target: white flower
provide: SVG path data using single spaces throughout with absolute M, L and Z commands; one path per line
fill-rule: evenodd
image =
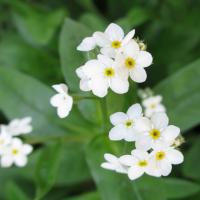
M 136 129 L 140 132 L 140 136 L 136 139 L 136 148 L 148 150 L 152 148 L 156 148 L 157 146 L 168 145 L 168 146 L 172 145 L 176 137 L 180 134 L 180 130 L 178 127 L 171 125 L 168 126 L 168 120 L 169 122 L 167 115 L 164 113 L 155 113 L 151 118 L 151 119 L 144 117 L 138 120 L 136 125 Z
M 115 156 L 111 154 L 107 153 L 103 155 L 105 156 L 104 157 L 106 161 L 107 162 L 102 163 L 101 166 L 101 167 L 106 169 L 115 171 L 119 173 L 127 173 L 127 168 L 124 166 L 119 162 L 119 158 L 118 158 Z
M 88 51 L 92 50 L 96 47 L 96 43 L 94 38 L 92 37 L 86 37 L 86 39 L 85 37 L 81 43 L 77 48 L 77 50 L 82 51 Z
M 156 176 L 159 177 L 160 175 L 159 171 L 154 169 L 154 168 L 150 159 L 150 154 L 149 156 L 148 152 L 136 149 L 131 152 L 132 155 L 125 155 L 119 158 L 121 164 L 128 166 L 128 177 L 132 180 L 134 180 L 138 178 L 144 174 L 145 173 L 152 176 Z
M 73 103 L 73 100 L 71 96 L 69 96 L 68 92 L 68 88 L 66 84 L 58 84 L 51 86 L 59 93 L 55 95 L 50 99 L 50 101 L 51 105 L 57 108 L 57 113 L 60 118 L 64 118 L 68 116 L 70 111 L 71 111 Z
M 142 105 L 144 106 L 145 110 L 145 116 L 150 117 L 155 113 L 160 112 L 165 112 L 166 110 L 164 106 L 161 102 L 162 102 L 162 96 L 158 95 L 156 96 L 152 96 L 143 100 Z
M 181 152 L 177 150 L 172 147 L 165 147 L 164 144 L 161 148 L 161 146 L 156 148 L 155 150 L 151 152 L 150 156 L 154 163 L 154 168 L 156 171 L 160 171 L 160 174 L 163 176 L 168 176 L 170 173 L 172 169 L 172 164 L 175 165 L 177 165 L 183 162 L 184 158 L 182 153 Z
M 92 90 L 93 94 L 97 96 L 102 97 L 106 96 L 108 91 L 108 88 L 110 88 L 115 92 L 119 94 L 122 94 L 127 92 L 129 87 L 129 84 L 127 79 L 121 71 L 120 72 L 118 68 L 116 68 L 116 63 L 111 59 L 103 55 L 98 55 L 98 59 L 91 60 L 89 61 L 81 68 L 82 72 L 82 80 L 84 80 L 83 76 L 87 77 L 88 88 Z
M 24 117 L 26 118 L 19 119 L 15 119 L 11 121 L 8 125 L 2 125 L 2 126 L 4 130 L 4 131 L 13 136 L 21 135 L 22 134 L 27 134 L 31 132 L 33 128 L 32 129 L 31 121 L 32 123 L 32 118 L 30 117 Z
M 26 165 L 27 163 L 27 155 L 31 153 L 32 151 L 32 146 L 27 144 L 23 144 L 21 140 L 17 138 L 13 138 L 13 139 L 10 145 L 9 144 L 2 155 L 1 160 L 1 166 L 4 167 L 9 167 L 13 165 L 11 164 L 14 164 L 19 167 L 22 167 Z
M 124 38 L 124 32 L 121 27 L 116 24 L 112 23 L 106 28 L 106 29 L 104 33 L 102 32 L 96 32 L 93 34 L 93 38 L 95 39 L 97 45 L 101 47 L 101 53 L 110 57 L 114 58 L 116 53 L 117 52 L 121 51 L 121 48 L 127 44 L 133 37 L 135 33 L 135 30 L 130 31 Z
M 6 132 L 6 130 L 4 126 L 1 126 L 0 137 L 0 154 L 1 156 L 4 152 L 8 144 L 9 145 L 11 142 L 12 138 L 10 134 Z
M 135 129 L 135 124 L 138 119 L 142 117 L 142 109 L 140 105 L 141 104 L 134 104 L 128 109 L 127 113 L 119 112 L 112 114 L 110 117 L 111 123 L 115 126 L 110 130 L 109 134 L 109 138 L 112 140 L 121 140 L 123 139 L 127 141 L 135 141 L 137 133 L 137 132 Z
M 147 76 L 145 69 L 143 69 L 151 65 L 153 59 L 150 53 L 146 51 L 140 51 L 139 46 L 135 40 L 131 40 L 123 49 L 123 51 L 117 54 L 116 57 L 116 61 L 121 68 L 126 72 L 127 76 L 131 75 L 130 76 L 133 81 L 140 83 L 145 81 L 147 77 Z

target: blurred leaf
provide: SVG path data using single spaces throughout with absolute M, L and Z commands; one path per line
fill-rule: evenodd
M 66 198 L 62 200 L 101 200 L 101 199 L 98 193 L 97 192 L 93 192 L 93 193 L 84 194 L 79 196 L 77 196 L 70 198 Z
M 75 70 L 84 63 L 85 59 L 84 58 L 84 53 L 82 52 L 77 51 L 76 48 L 81 42 L 84 37 L 89 36 L 90 36 L 90 31 L 83 25 L 70 19 L 66 19 L 61 32 L 60 39 L 60 44 L 59 49 L 61 61 L 62 70 L 66 81 L 71 89 L 74 91 L 80 91 L 79 86 L 79 79 L 76 74 Z
M 37 80 L 33 78 L 23 74 L 17 71 L 4 68 L 0 68 L 0 108 L 6 115 L 10 119 L 23 117 L 27 116 L 31 116 L 33 120 L 33 133 L 27 135 L 27 137 L 35 140 L 43 141 L 47 141 L 47 137 L 55 137 L 72 135 L 76 138 L 78 133 L 78 137 L 82 134 L 84 140 L 88 138 L 90 132 L 88 132 L 88 127 L 90 127 L 90 131 L 94 130 L 92 124 L 82 118 L 82 116 L 78 110 L 76 106 L 74 106 L 72 111 L 67 119 L 60 119 L 56 116 L 56 112 L 54 108 L 52 108 L 49 102 L 50 98 L 54 93 L 51 89 Z M 90 133 L 94 134 L 93 132 Z
M 198 159 L 200 150 L 200 138 L 196 138 L 188 152 L 187 153 L 186 152 L 185 159 L 183 167 L 183 171 L 184 175 L 190 178 L 192 178 L 196 180 L 200 180 L 200 170 L 199 172 L 200 167 L 200 163 Z
M 109 171 L 104 169 L 100 167 L 101 163 L 104 162 L 103 154 L 108 152 L 113 154 L 113 150 L 112 150 L 110 141 L 102 135 L 98 137 L 97 137 L 93 140 L 91 142 L 88 146 L 87 150 L 86 151 L 86 155 L 89 166 L 91 170 L 91 172 L 96 183 L 102 199 L 103 200 L 113 199 L 118 200 L 124 200 L 124 197 L 126 197 L 126 200 L 133 200 L 131 199 L 139 200 L 135 195 L 133 189 L 131 185 L 131 183 L 126 176 L 118 174 L 115 172 Z
M 39 157 L 35 171 L 35 178 L 37 190 L 36 191 L 36 198 L 34 199 L 38 200 L 42 198 L 51 188 L 54 184 L 56 180 L 57 175 L 60 164 L 60 154 L 62 146 L 61 143 L 57 143 L 52 145 L 50 145 L 44 148 Z
M 5 190 L 6 195 L 5 199 L 8 200 L 27 200 L 29 199 L 26 195 L 21 189 L 18 185 L 13 182 L 10 182 L 6 184 L 6 192 Z
M 102 17 L 101 16 L 89 13 L 85 13 L 87 14 L 83 14 L 80 19 L 80 23 L 81 22 L 87 26 L 90 27 L 91 30 L 95 32 L 96 31 L 104 31 L 107 26 L 108 22 Z
M 77 4 L 78 4 L 84 8 L 86 10 L 91 12 L 98 13 L 98 11 L 96 7 L 95 6 L 95 5 L 92 0 L 75 0 Z
M 61 23 L 63 21 L 65 14 L 66 16 L 65 10 L 61 9 L 56 9 L 48 11 L 49 10 L 43 10 L 35 7 L 18 1 L 18 2 L 14 4 L 13 20 L 17 28 L 25 40 L 26 40 L 32 44 L 41 45 L 45 45 L 50 41 L 58 27 Z
M 127 32 L 128 32 L 132 29 L 137 27 L 137 26 L 141 25 L 146 22 L 146 21 L 150 19 L 150 16 L 147 10 L 143 8 L 139 7 L 135 7 L 131 9 L 126 16 L 120 19 L 118 19 L 116 23 L 123 27 L 123 29 Z
M 4 36 L 0 42 L 0 65 L 9 68 L 14 68 L 21 71 L 33 76 L 39 79 L 44 82 L 49 83 L 54 83 L 57 81 L 61 80 L 61 73 L 59 69 L 59 60 L 46 52 L 40 49 L 33 48 L 27 44 L 15 33 L 6 32 L 5 31 Z
M 163 95 L 164 104 L 167 108 L 167 112 L 169 115 L 170 123 L 174 124 L 180 127 L 183 132 L 197 125 L 200 121 L 200 96 L 199 92 L 200 88 L 200 79 L 194 77 L 200 76 L 200 60 L 197 60 L 176 73 L 167 78 L 160 83 L 155 87 L 155 93 Z

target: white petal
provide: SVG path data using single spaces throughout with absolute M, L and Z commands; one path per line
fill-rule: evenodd
M 121 41 L 124 36 L 124 32 L 121 27 L 116 24 L 112 23 L 107 27 L 107 29 L 105 31 L 105 35 L 106 33 L 111 41 L 115 41 L 116 40 Z
M 4 155 L 6 156 L 2 156 L 1 161 L 1 166 L 4 167 L 11 167 L 13 163 L 13 157 L 12 156 L 8 156 Z
M 118 161 L 118 158 L 116 156 L 109 153 L 105 153 L 104 156 L 105 160 L 110 162 L 111 163 L 115 163 L 115 165 Z
M 23 144 L 22 152 L 26 155 L 30 154 L 32 152 L 33 148 L 31 145 L 27 144 L 25 144 L 24 146 Z
M 115 170 L 115 166 L 114 165 L 110 163 L 105 162 L 101 164 L 101 167 L 105 169 L 111 170 Z
M 128 44 L 123 47 L 122 49 L 125 55 L 129 57 L 133 57 L 134 59 L 137 58 L 137 57 L 139 53 L 139 46 L 135 40 L 131 40 Z
M 163 132 L 163 137 L 164 137 L 166 141 L 173 142 L 173 141 L 180 133 L 180 128 L 177 127 L 173 125 L 171 125 L 167 127 Z
M 149 154 L 145 151 L 140 149 L 134 149 L 131 153 L 132 155 L 140 160 L 147 160 L 149 158 Z
M 167 113 L 155 113 L 151 118 L 151 120 L 154 126 L 154 128 L 159 129 L 159 130 L 167 127 L 169 120 L 166 114 Z
M 148 52 L 144 51 L 140 51 L 140 52 L 137 59 L 137 63 L 142 67 L 147 67 L 151 65 L 153 60 L 152 55 Z
M 104 33 L 100 32 L 95 32 L 93 35 L 93 37 L 97 45 L 101 47 L 107 46 L 111 43 L 110 42 L 108 38 Z
M 81 90 L 84 91 L 90 91 L 91 89 L 90 83 L 91 81 L 87 79 L 82 79 L 81 78 L 80 83 L 79 85 Z
M 137 66 L 135 67 L 130 72 L 130 76 L 132 80 L 138 83 L 142 83 L 142 82 L 146 81 L 147 77 L 146 71 L 141 67 Z
M 71 111 L 73 103 L 73 102 L 72 98 L 68 98 L 65 104 L 58 107 L 57 109 L 57 113 L 60 118 L 64 118 L 68 116 L 70 111 Z
M 134 104 L 130 107 L 129 108 L 127 112 L 127 113 L 129 117 L 129 118 L 134 119 L 142 116 L 142 108 L 140 104 L 136 103 L 137 104 Z
M 19 156 L 15 157 L 15 161 L 14 159 L 15 164 L 19 167 L 24 167 L 27 163 L 27 157 L 25 156 Z
M 83 73 L 87 79 L 92 77 L 101 73 L 104 68 L 105 67 L 103 63 L 102 64 L 99 60 L 93 59 L 91 60 L 90 60 L 87 62 L 86 63 L 84 66 L 83 68 L 82 66 Z
M 126 114 L 122 112 L 117 112 L 115 113 L 110 116 L 110 120 L 113 125 L 118 125 L 116 124 L 124 123 L 128 118 Z
M 110 84 L 110 88 L 115 92 L 119 94 L 123 94 L 127 92 L 128 92 L 129 87 L 129 83 L 128 80 L 123 80 L 116 76 L 115 77 L 111 79 Z
M 148 118 L 144 117 L 139 118 L 137 121 L 136 119 L 135 126 L 136 130 L 140 132 L 149 132 L 150 131 L 152 127 L 152 123 L 151 122 Z
M 161 103 L 162 99 L 162 96 L 158 95 L 157 96 L 153 96 L 146 99 L 141 103 L 146 107 L 148 107 L 152 105 L 152 104 L 156 105 Z
M 179 151 L 175 149 L 172 149 L 172 148 L 168 150 L 167 153 L 167 157 L 170 161 L 172 164 L 179 164 L 183 162 L 184 158 L 183 154 Z
M 109 139 L 112 140 L 116 141 L 124 139 L 125 134 L 126 130 L 125 126 L 121 124 L 117 125 L 110 130 L 109 135 Z
M 130 142 L 135 141 L 137 138 L 139 133 L 133 128 L 126 128 L 126 132 L 124 133 L 124 137 L 125 141 Z
M 51 97 L 50 102 L 52 106 L 57 107 L 61 104 L 62 104 L 63 100 L 63 94 L 59 94 L 61 93 L 57 94 Z
M 95 39 L 92 37 L 87 37 L 85 38 L 84 38 L 80 45 L 77 47 L 77 50 L 82 51 L 89 51 L 95 48 L 96 44 Z
M 106 47 L 101 48 L 100 52 L 104 55 L 105 55 L 111 58 L 115 58 L 116 53 L 115 49 L 111 48 L 110 46 L 106 46 Z
M 137 149 L 145 150 L 146 151 L 152 148 L 152 142 L 150 138 L 148 137 L 139 137 L 141 138 L 137 139 L 135 145 Z
M 68 86 L 66 84 L 60 83 L 62 84 L 56 84 L 52 86 L 58 93 L 63 93 L 61 94 L 65 93 L 64 94 L 68 93 Z
M 93 94 L 99 97 L 103 97 L 107 95 L 108 89 L 108 85 L 109 87 L 107 80 L 104 78 L 98 77 L 94 77 L 91 81 L 91 87 Z
M 17 138 L 13 138 L 12 141 L 12 146 L 14 147 L 16 147 L 19 148 L 17 147 L 21 148 L 22 144 L 23 144 L 21 139 Z
M 114 62 L 113 59 L 112 59 L 107 56 L 101 54 L 100 53 L 97 57 L 99 61 L 105 65 L 106 67 L 110 67 L 113 66 Z
M 144 171 L 141 167 L 137 166 L 132 166 L 128 171 L 128 175 L 129 179 L 134 180 L 138 178 L 144 174 Z
M 122 42 L 122 45 L 125 45 L 134 37 L 135 33 L 135 29 L 134 29 L 130 31 L 124 38 Z
M 167 161 L 165 160 L 161 160 L 163 161 L 159 162 L 159 166 L 161 171 L 161 173 L 163 176 L 167 176 L 171 173 L 172 169 L 172 165 Z
M 120 157 L 119 160 L 120 163 L 127 166 L 131 166 L 137 163 L 139 161 L 136 159 L 131 155 L 124 155 Z

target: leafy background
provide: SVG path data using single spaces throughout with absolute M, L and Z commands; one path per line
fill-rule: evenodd
M 4 200 L 101 200 L 168 200 L 172 199 L 183 200 L 200 200 L 200 161 L 199 157 L 200 147 L 199 127 L 200 119 L 200 33 L 200 0 L 194 0 L 153 0 L 149 1 L 143 0 L 125 0 L 121 1 L 111 0 L 92 1 L 88 0 L 0 0 L 0 123 L 5 123 L 16 117 L 32 116 L 34 129 L 33 133 L 23 138 L 27 142 L 34 145 L 35 150 L 29 158 L 29 164 L 24 168 L 0 169 L 0 199 Z M 125 111 L 127 107 L 138 100 L 136 93 L 138 85 L 131 84 L 131 90 L 125 95 L 117 95 L 110 92 L 106 99 L 95 99 L 83 98 L 92 94 L 84 94 L 79 90 L 78 79 L 73 71 L 86 60 L 88 55 L 75 51 L 77 44 L 86 36 L 97 30 L 103 31 L 110 22 L 115 22 L 122 26 L 127 32 L 132 28 L 136 28 L 136 35 L 143 39 L 148 45 L 148 49 L 154 57 L 154 65 L 148 69 L 148 81 L 138 87 L 151 86 L 157 94 L 163 95 L 171 123 L 180 126 L 186 142 L 181 148 L 185 156 L 185 162 L 180 166 L 175 167 L 170 177 L 157 179 L 145 176 L 134 182 L 129 181 L 126 176 L 107 171 L 100 168 L 104 152 L 110 152 L 119 155 L 129 151 L 132 146 L 124 148 L 124 143 L 107 141 L 107 131 L 110 127 L 108 119 L 109 114 L 121 110 Z M 65 120 L 58 119 L 53 108 L 49 104 L 49 99 L 54 93 L 50 86 L 64 81 L 68 83 L 72 93 L 82 98 L 77 101 L 70 116 Z

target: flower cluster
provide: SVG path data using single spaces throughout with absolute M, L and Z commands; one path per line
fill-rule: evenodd
M 182 163 L 184 159 L 182 153 L 175 148 L 174 144 L 177 138 L 180 134 L 180 129 L 173 125 L 168 125 L 169 120 L 165 112 L 158 112 L 154 113 L 151 117 L 143 116 L 141 104 L 134 104 L 128 109 L 127 113 L 119 112 L 115 113 L 110 116 L 110 120 L 114 127 L 110 130 L 109 135 L 110 140 L 118 141 L 119 140 L 124 140 L 130 142 L 135 142 L 135 149 L 131 151 L 131 155 L 124 155 L 118 158 L 111 154 L 105 154 L 105 158 L 107 162 L 101 164 L 102 167 L 111 170 L 115 170 L 116 172 L 128 174 L 128 177 L 132 180 L 136 179 L 141 176 L 145 173 L 149 175 L 158 177 L 163 176 L 169 175 L 172 169 L 172 165 L 176 165 Z
M 24 144 L 20 138 L 16 137 L 17 136 L 30 133 L 32 130 L 31 121 L 33 120 L 29 117 L 26 117 L 22 119 L 15 119 L 11 121 L 8 125 L 0 125 L 0 163 L 2 167 L 10 167 L 14 164 L 19 167 L 24 167 L 27 163 L 27 157 L 32 151 L 32 146 L 28 144 Z
M 121 27 L 116 24 L 112 23 L 106 28 L 105 32 L 96 32 L 90 37 L 85 38 L 77 48 L 77 50 L 84 51 L 88 51 L 92 50 L 97 47 L 100 51 L 96 59 L 89 60 L 82 66 L 75 71 L 80 79 L 80 86 L 81 90 L 86 91 L 92 91 L 94 95 L 99 97 L 103 97 L 107 95 L 109 88 L 116 93 L 121 94 L 126 93 L 129 89 L 129 84 L 128 80 L 129 76 L 134 82 L 141 83 L 146 80 L 147 76 L 145 68 L 151 65 L 153 59 L 150 53 L 141 49 L 137 39 L 133 39 L 135 32 L 135 30 L 130 31 L 125 37 L 124 32 Z

